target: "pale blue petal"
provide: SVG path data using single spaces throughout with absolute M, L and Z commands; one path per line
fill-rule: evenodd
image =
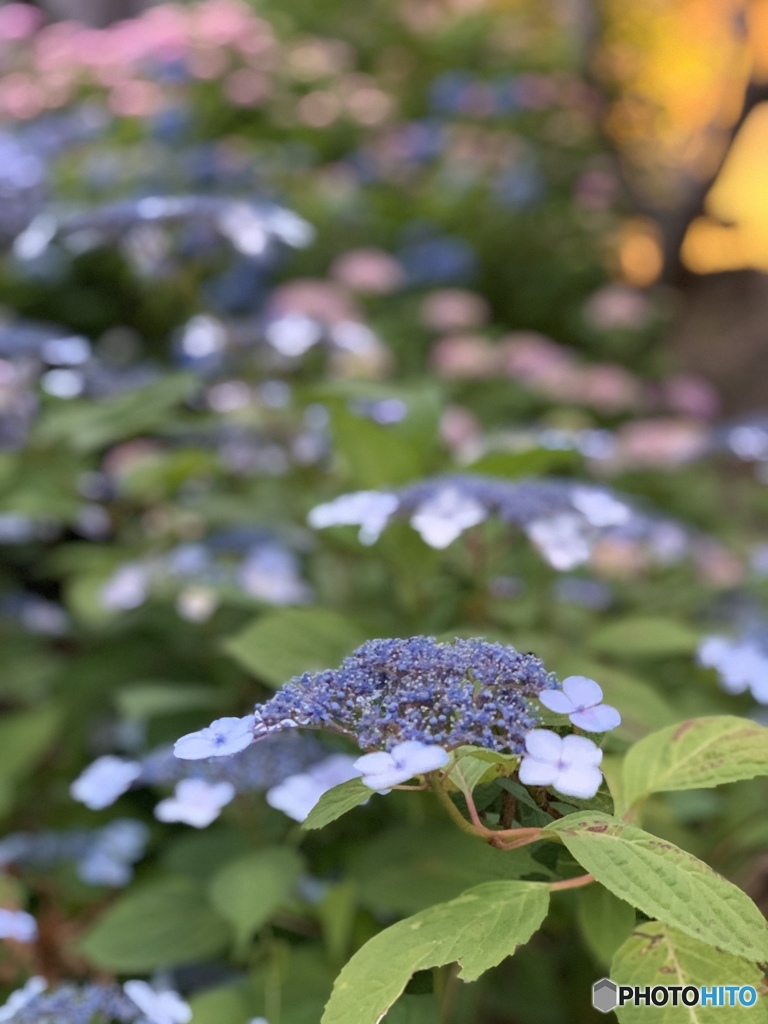
M 525 785 L 540 786 L 547 786 L 552 784 L 557 776 L 557 769 L 556 764 L 539 760 L 529 756 L 524 756 L 519 767 L 519 781 Z
M 575 708 L 584 708 L 593 706 L 602 700 L 603 692 L 599 685 L 592 679 L 582 676 L 570 676 L 563 681 L 562 685 L 563 691 L 572 701 Z
M 607 704 L 600 704 L 570 715 L 570 721 L 576 726 L 590 732 L 604 732 L 617 727 L 621 722 L 621 716 L 617 710 Z
M 572 765 L 557 772 L 556 777 L 552 784 L 553 788 L 564 795 L 585 799 L 593 797 L 599 789 L 602 779 L 602 774 L 599 768 L 579 765 Z
M 545 690 L 539 694 L 539 701 L 550 710 L 556 713 L 563 714 L 569 714 L 575 710 L 576 706 L 569 696 L 558 690 Z
M 525 741 L 528 753 L 539 760 L 556 764 L 561 755 L 563 740 L 555 733 L 550 730 L 534 729 L 527 733 Z
M 562 742 L 562 753 L 561 760 L 569 764 L 591 767 L 595 767 L 601 763 L 604 752 L 591 740 L 584 736 L 570 735 L 564 738 Z

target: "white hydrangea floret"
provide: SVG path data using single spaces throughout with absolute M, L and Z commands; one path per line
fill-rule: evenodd
M 486 509 L 476 500 L 464 494 L 457 487 L 448 487 L 441 490 L 417 507 L 410 520 L 412 526 L 430 547 L 441 550 L 447 547 L 467 529 L 484 521 L 487 517 Z
M 303 822 L 325 792 L 353 778 L 359 777 L 361 773 L 355 766 L 354 758 L 348 755 L 338 754 L 329 756 L 306 772 L 290 776 L 269 790 L 266 795 L 267 803 L 297 821 Z
M 582 514 L 591 525 L 597 528 L 602 528 L 624 524 L 631 518 L 631 509 L 625 504 L 603 490 L 585 487 L 576 487 L 572 493 L 571 501 L 575 509 Z
M 534 520 L 525 529 L 528 536 L 554 569 L 561 571 L 568 571 L 588 561 L 591 555 L 591 530 L 582 517 L 572 513 L 562 513 L 550 517 Z
M 395 786 L 405 782 L 419 774 L 435 770 L 446 765 L 450 758 L 446 750 L 438 745 L 426 744 L 419 741 L 406 741 L 396 745 L 389 753 L 382 751 L 363 755 L 354 762 L 354 767 L 362 773 L 362 782 L 371 789 L 381 793 L 387 793 Z
M 92 810 L 100 810 L 112 805 L 119 797 L 125 793 L 141 774 L 141 764 L 111 755 L 106 755 L 99 758 L 86 768 L 70 787 L 71 796 Z
M 610 705 L 601 703 L 603 695 L 601 687 L 593 680 L 583 676 L 570 676 L 563 680 L 562 690 L 544 690 L 539 695 L 540 702 L 551 711 L 568 716 L 572 724 L 589 732 L 604 732 L 617 727 L 621 722 L 621 717 L 618 711 Z
M 210 757 L 227 756 L 240 752 L 253 742 L 254 714 L 242 718 L 226 717 L 216 720 L 209 726 L 195 732 L 184 735 L 174 743 L 174 755 L 181 759 L 196 760 Z
M 389 492 L 369 491 L 360 491 L 338 497 L 332 501 L 317 506 L 309 512 L 308 521 L 313 528 L 320 529 L 333 526 L 354 525 L 360 527 L 359 539 L 362 544 L 368 546 L 376 542 L 391 516 L 397 509 L 399 502 L 397 496 Z
M 588 738 L 575 735 L 561 737 L 549 730 L 533 729 L 526 735 L 526 752 L 521 761 L 519 769 L 519 779 L 524 785 L 541 786 L 550 786 L 562 794 L 585 799 L 595 796 L 602 780 L 602 774 L 599 768 L 602 758 L 602 751 Z
M 13 910 L 6 908 L 0 908 L 0 939 L 8 939 L 22 943 L 29 943 L 35 941 L 38 935 L 37 922 L 32 915 L 22 910 Z
M 235 787 L 229 782 L 210 783 L 203 779 L 192 779 L 180 780 L 176 785 L 174 795 L 159 802 L 155 807 L 154 814 L 157 819 L 164 822 L 180 822 L 198 828 L 205 828 L 218 818 L 222 808 L 232 801 L 236 793 Z
M 157 991 L 146 982 L 139 980 L 131 980 L 124 983 L 123 988 L 126 994 L 139 1008 L 148 1020 L 154 1024 L 188 1024 L 192 1019 L 192 1011 L 189 1005 L 173 990 Z

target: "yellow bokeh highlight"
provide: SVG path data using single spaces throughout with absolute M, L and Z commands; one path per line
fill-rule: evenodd
M 706 273 L 750 267 L 768 272 L 768 103 L 762 103 L 751 112 L 738 134 L 706 201 L 707 216 L 698 218 L 690 226 L 684 241 L 681 255 L 686 266 L 696 273 Z
M 619 237 L 617 254 L 620 273 L 625 281 L 634 286 L 645 287 L 657 280 L 662 270 L 663 258 L 657 227 L 654 223 L 645 219 L 637 218 L 628 221 L 623 225 Z

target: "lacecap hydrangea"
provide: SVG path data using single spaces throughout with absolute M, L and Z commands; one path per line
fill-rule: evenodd
M 314 727 L 349 736 L 364 750 L 391 750 L 402 742 L 415 741 L 450 749 L 469 743 L 508 754 L 523 754 L 526 734 L 540 722 L 538 694 L 557 688 L 557 680 L 533 654 L 522 654 L 512 647 L 473 638 L 443 643 L 427 636 L 405 639 L 379 639 L 366 642 L 337 668 L 300 676 L 285 684 L 272 699 L 255 709 L 253 729 L 256 739 L 288 727 Z

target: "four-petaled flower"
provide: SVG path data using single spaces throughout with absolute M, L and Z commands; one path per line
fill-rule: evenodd
M 197 828 L 205 828 L 218 818 L 222 808 L 232 801 L 236 793 L 235 787 L 229 782 L 210 783 L 203 779 L 190 778 L 179 781 L 176 786 L 174 796 L 161 801 L 155 808 L 154 813 L 157 819 L 164 822 L 182 822 Z
M 588 738 L 575 735 L 561 737 L 549 730 L 535 729 L 529 732 L 526 738 L 526 751 L 519 768 L 519 780 L 526 785 L 552 787 L 563 795 L 586 799 L 595 795 L 601 783 L 602 773 L 598 767 L 602 759 L 602 751 Z
M 100 810 L 109 806 L 130 788 L 131 784 L 141 775 L 141 766 L 138 762 L 130 761 L 111 755 L 107 755 L 99 758 L 86 768 L 70 787 L 70 793 L 73 798 L 84 804 L 91 810 Z
M 449 760 L 449 755 L 445 749 L 437 745 L 425 744 L 418 741 L 406 741 L 397 745 L 388 753 L 383 751 L 363 755 L 354 762 L 354 767 L 362 773 L 362 782 L 371 789 L 383 793 L 389 792 L 392 787 L 405 782 L 416 775 L 443 767 Z
M 139 980 L 132 980 L 124 983 L 123 988 L 127 996 L 133 1001 L 152 1024 L 188 1024 L 192 1019 L 192 1011 L 188 1004 L 175 992 L 171 990 L 159 992 L 154 989 L 146 982 Z
M 23 943 L 33 942 L 37 938 L 38 932 L 37 923 L 34 917 L 25 911 L 0 908 L 0 939 L 9 939 Z
M 226 717 L 214 721 L 210 726 L 181 737 L 174 745 L 174 753 L 177 758 L 194 760 L 235 754 L 243 750 L 253 742 L 254 715 L 249 715 L 242 718 Z
M 569 676 L 562 682 L 562 690 L 544 690 L 539 695 L 540 702 L 551 711 L 568 716 L 572 724 L 589 732 L 604 732 L 617 727 L 621 722 L 621 717 L 618 711 L 609 705 L 601 703 L 603 695 L 601 688 L 594 680 L 583 676 Z

